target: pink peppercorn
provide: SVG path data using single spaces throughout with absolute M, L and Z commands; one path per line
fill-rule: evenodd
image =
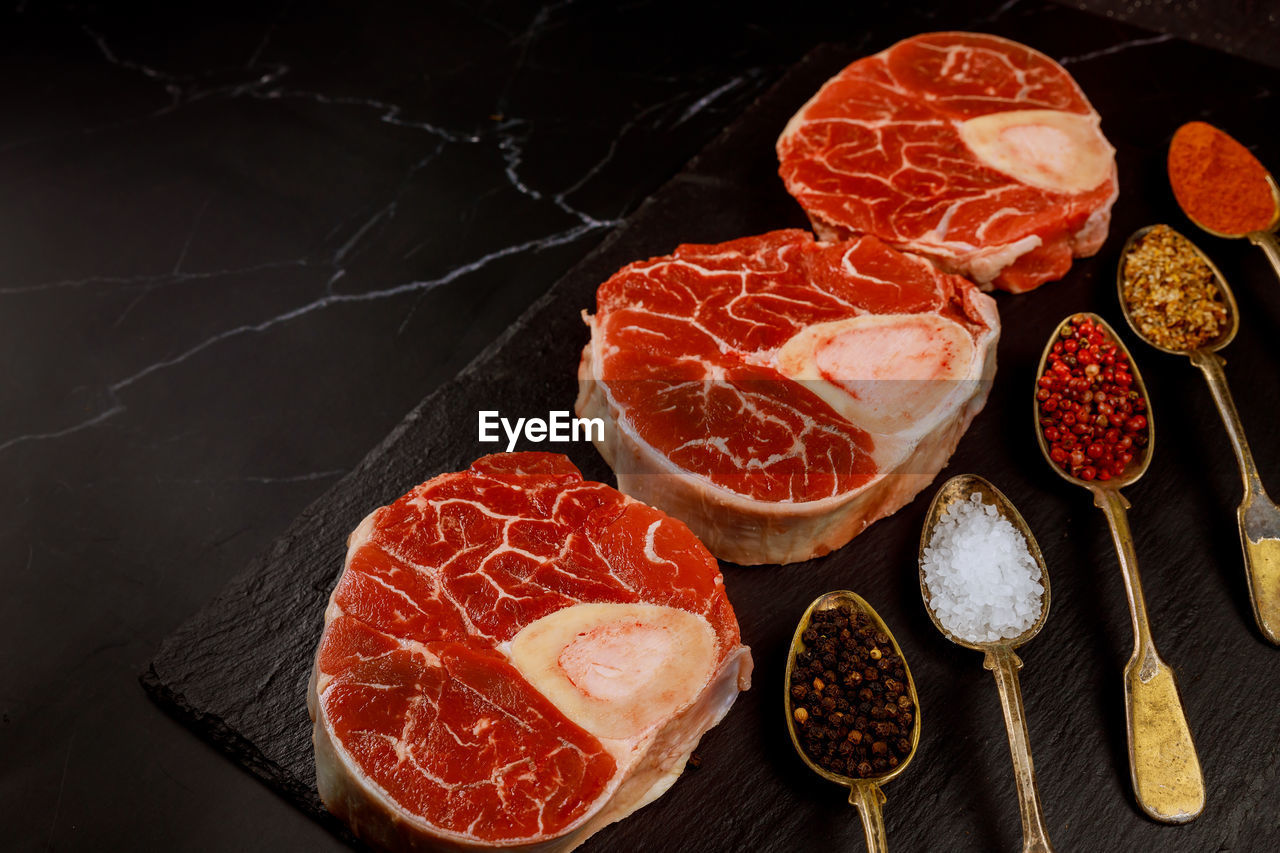
M 1090 319 L 1080 314 L 1062 330 L 1061 338 L 1051 346 L 1043 374 L 1036 383 L 1040 426 L 1049 449 L 1050 459 L 1066 473 L 1087 480 L 1106 481 L 1121 475 L 1134 458 L 1134 450 L 1142 448 L 1149 442 L 1146 402 L 1135 388 L 1129 360 L 1114 340 Z

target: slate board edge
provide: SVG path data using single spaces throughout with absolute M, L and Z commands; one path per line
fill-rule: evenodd
M 184 695 L 165 684 L 152 664 L 139 678 L 144 691 L 160 708 L 183 724 L 201 739 L 225 755 L 236 757 L 234 763 L 264 783 L 272 790 L 320 823 L 336 836 L 358 850 L 369 849 L 339 820 L 323 808 L 312 789 L 299 783 L 263 755 L 259 748 L 216 715 L 202 711 L 187 702 Z
M 665 192 L 682 181 L 704 156 L 726 143 L 741 123 L 747 123 L 761 104 L 786 92 L 798 77 L 804 77 L 812 65 L 834 60 L 849 47 L 825 42 L 810 50 L 668 180 L 652 193 L 632 213 L 525 310 L 519 318 L 449 380 L 427 395 L 345 476 L 308 505 L 271 546 L 264 550 L 226 584 L 222 591 L 163 640 L 138 682 L 153 702 L 207 743 L 232 758 L 234 762 L 352 845 L 367 850 L 349 830 L 323 807 L 314 789 L 299 782 L 263 754 L 258 747 L 215 714 L 201 711 L 168 684 L 163 673 L 166 661 L 184 656 L 191 647 L 190 637 L 200 639 L 207 615 L 223 610 L 224 600 L 237 597 L 248 581 L 268 567 L 276 556 L 307 528 L 313 517 L 352 481 L 362 478 L 400 439 L 404 432 L 439 400 L 448 397 L 452 389 L 480 373 L 525 328 L 554 301 L 562 283 L 622 239 L 638 223 L 643 224 L 650 209 Z

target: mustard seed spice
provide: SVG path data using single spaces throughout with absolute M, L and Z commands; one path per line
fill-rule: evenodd
M 888 636 L 871 623 L 867 616 L 846 604 L 837 608 L 814 611 L 802 639 L 804 647 L 793 663 L 790 686 L 792 713 L 798 740 L 813 763 L 836 774 L 854 778 L 865 778 L 884 774 L 903 763 L 910 753 L 916 710 L 907 686 L 905 667 Z
M 1128 312 L 1140 334 L 1151 342 L 1167 350 L 1192 351 L 1216 339 L 1227 324 L 1227 309 L 1212 270 L 1186 238 L 1166 225 L 1156 225 L 1132 246 L 1124 259 L 1122 289 Z

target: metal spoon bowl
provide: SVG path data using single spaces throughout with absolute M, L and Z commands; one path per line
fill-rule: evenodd
M 811 603 L 801 618 L 792 640 L 788 656 L 784 687 L 784 706 L 789 736 L 796 751 L 809 769 L 830 781 L 850 788 L 850 802 L 860 813 L 870 853 L 885 853 L 887 846 L 882 810 L 885 797 L 879 787 L 900 775 L 910 763 L 918 748 L 921 726 L 920 706 L 914 682 L 907 661 L 891 631 L 870 604 L 853 592 L 841 590 L 824 594 Z M 907 692 L 915 708 L 908 755 L 896 766 L 883 773 L 865 778 L 856 778 L 835 773 L 814 763 L 801 745 L 794 721 L 790 685 L 796 657 L 805 649 L 803 634 L 809 627 L 814 611 L 835 609 L 845 604 L 856 612 L 864 613 L 873 625 L 887 636 L 894 651 L 903 664 Z
M 978 475 L 966 474 L 953 477 L 942 486 L 933 499 L 923 528 L 919 551 L 921 591 L 928 614 L 939 631 L 951 642 L 964 647 L 985 652 L 994 646 L 1001 645 L 1016 648 L 1026 643 L 1040 631 L 1048 615 L 1051 594 L 1048 575 L 1040 549 L 1024 519 L 1008 499 L 994 485 Z M 931 596 L 926 583 L 923 565 L 924 550 L 929 546 L 938 523 L 947 510 L 960 501 L 969 500 L 973 493 L 980 494 L 984 502 L 995 507 L 999 516 L 1009 521 L 1024 539 L 1033 558 L 1041 570 L 1042 593 L 1040 614 L 1032 626 L 1017 636 L 992 642 L 974 643 L 952 634 L 942 623 L 933 609 Z
M 1042 453 L 1052 469 L 1067 481 L 1092 491 L 1095 503 L 1106 515 L 1124 579 L 1135 640 L 1133 652 L 1124 670 L 1127 734 L 1131 779 L 1137 803 L 1149 817 L 1162 822 L 1178 824 L 1191 821 L 1203 811 L 1205 791 L 1201 768 L 1172 669 L 1159 656 L 1151 633 L 1133 540 L 1125 511 L 1131 506 L 1118 490 L 1138 480 L 1148 469 L 1155 444 L 1155 424 L 1150 398 L 1135 361 L 1114 330 L 1097 315 L 1080 312 L 1067 317 L 1055 329 L 1044 350 L 1036 374 L 1037 381 L 1043 375 L 1053 344 L 1060 339 L 1062 329 L 1087 317 L 1093 320 L 1129 359 L 1134 387 L 1146 402 L 1147 444 L 1121 475 L 1106 481 L 1088 481 L 1071 475 L 1052 460 L 1040 424 L 1040 406 L 1032 394 L 1035 433 Z
M 919 549 L 920 587 L 928 615 L 940 632 L 953 643 L 985 653 L 984 666 L 996 676 L 1015 771 L 1023 829 L 1024 853 L 1052 853 L 1041 805 L 1029 741 L 1029 736 L 1018 673 L 1023 663 L 1013 651 L 1034 637 L 1042 628 L 1049 612 L 1051 593 L 1047 568 L 1037 543 L 1024 519 L 1008 499 L 993 485 L 979 476 L 968 474 L 953 477 L 943 485 L 933 499 L 922 532 Z M 961 501 L 967 501 L 976 492 L 985 504 L 994 506 L 999 516 L 1009 521 L 1022 537 L 1041 574 L 1040 612 L 1034 624 L 1016 636 L 988 642 L 973 642 L 955 635 L 942 623 L 934 609 L 924 570 L 924 552 L 931 544 L 939 522 L 950 507 Z
M 1126 321 L 1137 336 L 1147 344 L 1165 353 L 1187 357 L 1204 375 L 1232 443 L 1244 488 L 1244 495 L 1237 514 L 1251 604 L 1259 629 L 1267 640 L 1280 646 L 1280 510 L 1266 493 L 1246 438 L 1243 426 L 1228 386 L 1224 368 L 1225 360 L 1216 353 L 1233 340 L 1239 328 L 1239 311 L 1233 293 L 1222 273 L 1207 255 L 1190 240 L 1185 240 L 1211 270 L 1228 314 L 1227 325 L 1217 337 L 1200 348 L 1188 351 L 1170 349 L 1159 345 L 1145 336 L 1131 315 L 1124 291 L 1126 260 L 1138 241 L 1157 226 L 1148 226 L 1135 232 L 1126 243 L 1117 270 L 1117 292 Z
M 1239 327 L 1239 313 L 1234 294 L 1216 264 L 1197 246 L 1174 229 L 1169 229 L 1183 238 L 1212 272 L 1216 284 L 1223 296 L 1223 303 L 1227 313 L 1227 323 L 1215 338 L 1198 349 L 1210 352 L 1219 350 L 1230 344 L 1236 335 Z M 1189 355 L 1190 351 L 1172 349 L 1159 345 L 1144 335 L 1132 315 L 1124 290 L 1126 261 L 1138 242 L 1159 225 L 1152 225 L 1138 229 L 1127 240 L 1121 253 L 1116 275 L 1117 293 L 1124 318 L 1137 337 L 1145 343 L 1167 354 L 1183 356 Z
M 1147 443 L 1145 447 L 1136 449 L 1133 460 L 1120 476 L 1106 481 L 1087 481 L 1070 474 L 1051 459 L 1048 444 L 1040 425 L 1040 405 L 1033 393 L 1032 402 L 1036 437 L 1042 453 L 1055 472 L 1069 482 L 1089 489 L 1106 488 L 1115 490 L 1133 483 L 1142 477 L 1149 466 L 1155 443 L 1155 422 L 1149 396 L 1137 365 L 1128 349 L 1109 324 L 1098 315 L 1090 312 L 1076 312 L 1059 323 L 1044 348 L 1036 373 L 1037 382 L 1044 373 L 1054 343 L 1063 339 L 1061 332 L 1067 325 L 1074 325 L 1086 318 L 1102 329 L 1128 359 L 1133 380 L 1133 387 L 1148 404 L 1144 415 L 1147 420 Z

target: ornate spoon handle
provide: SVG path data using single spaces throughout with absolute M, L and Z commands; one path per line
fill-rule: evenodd
M 987 651 L 984 666 L 993 672 L 998 686 L 1014 766 L 1020 805 L 1024 841 L 1023 853 L 1053 853 L 1045 825 L 1030 747 L 1026 717 L 1020 688 L 1018 671 L 1023 663 L 1009 646 L 997 646 Z
M 1280 511 L 1266 493 L 1262 484 L 1223 370 L 1224 359 L 1215 353 L 1196 350 L 1190 359 L 1204 374 L 1236 454 L 1245 494 L 1238 511 L 1238 520 L 1252 607 L 1261 632 L 1272 644 L 1280 644 Z
M 878 786 L 873 783 L 866 782 L 852 785 L 849 802 L 856 807 L 861 817 L 865 834 L 868 853 L 887 853 L 888 849 L 885 826 L 883 818 L 882 807 L 885 801 L 885 796 Z
M 1116 489 L 1094 486 L 1095 502 L 1106 513 L 1118 554 L 1129 602 L 1135 637 L 1134 651 L 1125 669 L 1125 693 L 1131 777 L 1137 803 L 1152 819 L 1175 824 L 1188 822 L 1199 815 L 1204 806 L 1205 790 L 1199 760 L 1183 708 L 1172 669 L 1160 659 L 1151 635 L 1132 537 L 1126 515 L 1127 501 Z

